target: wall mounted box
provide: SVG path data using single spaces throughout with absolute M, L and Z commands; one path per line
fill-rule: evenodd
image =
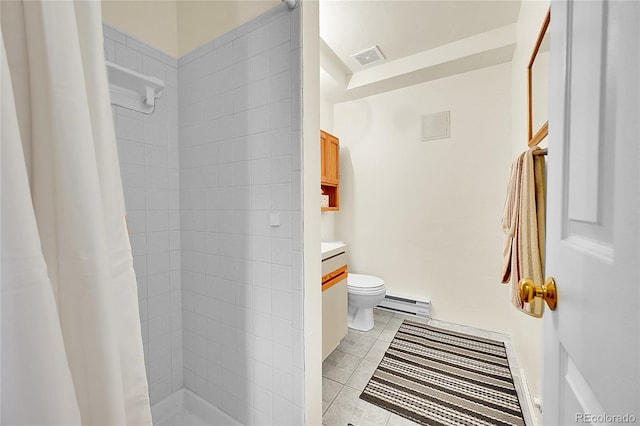
M 450 136 L 450 111 L 438 112 L 421 116 L 421 141 L 427 141 L 449 138 Z

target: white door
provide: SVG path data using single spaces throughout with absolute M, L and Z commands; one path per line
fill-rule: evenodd
M 555 311 L 546 310 L 544 316 L 543 407 L 543 425 L 599 424 L 640 423 L 640 315 L 640 177 L 639 85 L 640 73 L 640 1 L 556 1 L 551 6 L 551 44 L 548 185 L 548 212 L 546 276 L 555 278 L 558 291 L 558 305 Z

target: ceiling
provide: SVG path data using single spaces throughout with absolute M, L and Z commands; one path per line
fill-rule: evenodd
M 510 61 L 515 45 L 515 28 L 520 8 L 520 0 L 487 1 L 481 0 L 416 1 L 394 0 L 320 0 L 320 34 L 325 44 L 321 49 L 321 67 L 336 81 L 333 90 L 344 91 L 342 97 L 354 98 L 353 91 L 363 93 L 362 86 L 375 85 L 392 89 L 394 85 L 379 84 L 387 80 L 396 80 L 404 74 L 414 74 L 421 70 L 453 61 L 461 61 L 464 57 L 480 55 L 483 50 L 492 52 L 490 61 L 480 58 L 478 65 L 493 61 L 504 62 Z M 387 60 L 364 66 L 360 65 L 351 55 L 375 45 L 380 48 Z M 484 40 L 483 33 L 490 33 L 489 40 Z M 456 58 L 446 51 L 458 51 Z M 466 67 L 473 66 L 467 58 Z M 355 78 L 362 73 L 362 78 Z

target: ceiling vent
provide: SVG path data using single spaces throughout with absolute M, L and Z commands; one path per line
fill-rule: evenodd
M 372 47 L 351 55 L 354 58 L 362 65 L 369 65 L 369 64 L 384 60 L 385 58 L 377 45 Z

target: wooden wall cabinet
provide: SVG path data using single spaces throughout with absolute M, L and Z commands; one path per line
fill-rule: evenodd
M 329 196 L 329 207 L 322 207 L 322 211 L 335 211 L 339 209 L 339 139 L 336 137 L 322 130 L 320 135 L 321 151 L 321 188 L 323 193 Z

